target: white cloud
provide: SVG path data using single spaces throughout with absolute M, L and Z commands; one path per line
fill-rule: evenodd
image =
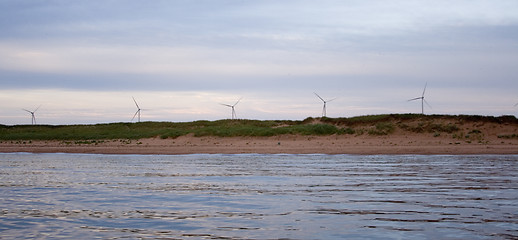
M 0 100 L 0 120 L 12 124 L 26 122 L 25 113 L 19 109 L 43 104 L 39 117 L 48 123 L 72 123 L 116 121 L 129 121 L 134 111 L 131 96 L 135 96 L 143 108 L 152 108 L 143 112 L 143 120 L 165 120 L 182 121 L 226 118 L 230 114 L 218 102 L 232 102 L 242 96 L 243 100 L 236 110 L 240 117 L 266 119 L 296 119 L 319 115 L 321 107 L 312 91 L 339 98 L 329 105 L 328 115 L 336 116 L 398 112 L 418 112 L 420 106 L 404 101 L 419 92 L 426 81 L 430 85 L 429 99 L 435 113 L 461 112 L 496 115 L 509 114 L 504 105 L 517 102 L 518 36 L 518 1 L 336 1 L 317 1 L 209 1 L 199 2 L 185 1 L 142 3 L 135 1 L 111 1 L 102 6 L 88 2 L 49 2 L 24 6 L 13 3 L 0 2 L 0 15 L 10 21 L 0 22 Z
M 35 72 L 66 73 L 75 73 L 79 74 L 91 72 L 106 73 L 170 74 L 207 76 L 218 74 L 225 76 L 267 76 L 283 74 L 300 75 L 322 75 L 355 74 L 362 73 L 361 64 L 352 59 L 344 59 L 340 56 L 327 53 L 305 52 L 297 52 L 278 50 L 219 49 L 200 47 L 187 47 L 183 48 L 140 46 L 38 46 L 0 43 L 0 68 L 8 70 Z

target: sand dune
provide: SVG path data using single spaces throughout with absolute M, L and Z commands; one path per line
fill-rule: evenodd
M 294 154 L 429 154 L 518 154 L 518 125 L 514 122 L 470 121 L 449 117 L 445 118 L 437 117 L 429 121 L 424 121 L 420 119 L 408 120 L 396 119 L 389 123 L 393 126 L 397 126 L 388 133 L 376 133 L 372 134 L 372 130 L 379 130 L 375 124 L 344 126 L 339 127 L 352 127 L 356 130 L 354 134 L 339 134 L 322 136 L 294 135 L 281 135 L 269 137 L 216 137 L 212 136 L 196 137 L 191 134 L 172 139 L 150 138 L 135 140 L 120 139 L 114 140 L 49 141 L 0 141 L 0 152 L 26 152 L 43 153 L 48 152 L 81 153 L 126 154 L 192 154 L 201 153 L 216 154 L 262 153 L 273 154 L 281 153 Z M 444 127 L 455 125 L 455 131 L 449 131 Z M 428 129 L 423 131 L 418 129 L 428 123 Z M 439 126 L 444 129 L 432 130 L 432 126 Z

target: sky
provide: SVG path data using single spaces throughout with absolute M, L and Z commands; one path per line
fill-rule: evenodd
M 431 1 L 337 0 L 301 1 L 283 0 L 176 0 L 172 1 L 114 0 L 70 1 L 62 0 L 0 0 L 0 125 L 31 124 L 31 114 L 21 109 L 34 110 L 37 124 L 84 124 L 118 122 L 130 122 L 137 109 L 133 101 L 133 96 L 141 109 L 141 121 L 185 121 L 226 119 L 231 117 L 231 109 L 220 104 L 232 104 L 243 98 L 235 107 L 237 118 L 267 120 L 297 120 L 321 116 L 323 104 L 315 92 L 326 100 L 337 98 L 327 104 L 327 117 L 348 117 L 376 114 L 421 112 L 421 101 L 406 101 L 421 96 L 426 85 L 425 99 L 429 104 L 424 110 L 426 114 L 518 115 L 518 57 L 518 0 L 439 0 Z

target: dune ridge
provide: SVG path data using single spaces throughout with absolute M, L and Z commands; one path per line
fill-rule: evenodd
M 293 154 L 310 154 L 314 153 L 331 154 L 518 154 L 518 120 L 512 116 L 495 117 L 403 114 L 377 115 L 349 118 L 308 118 L 302 121 L 273 121 L 239 120 L 199 121 L 188 123 L 131 123 L 123 124 L 134 138 L 126 137 L 122 138 L 99 131 L 81 138 L 79 133 L 75 136 L 71 134 L 60 139 L 44 139 L 30 126 L 6 127 L 2 128 L 0 138 L 0 152 L 24 152 L 43 153 L 48 152 L 81 153 L 128 154 L 193 154 L 200 153 L 217 154 L 261 153 L 268 154 L 284 153 Z M 42 132 L 62 131 L 66 133 L 76 128 L 66 129 L 66 126 L 44 126 Z M 139 128 L 146 133 L 152 133 L 141 138 L 136 133 Z M 10 130 L 18 133 L 19 138 L 9 139 Z M 94 129 L 96 125 L 86 125 L 81 127 Z

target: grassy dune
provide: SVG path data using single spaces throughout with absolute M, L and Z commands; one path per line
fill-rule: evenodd
M 482 126 L 486 124 L 518 126 L 518 120 L 513 116 L 503 116 L 499 117 L 462 115 L 457 116 L 449 115 L 394 114 L 373 115 L 345 118 L 308 118 L 302 121 L 274 120 L 261 121 L 257 120 L 222 120 L 214 121 L 174 122 L 117 123 L 88 125 L 22 125 L 10 126 L 0 125 L 0 140 L 97 140 L 120 139 L 137 139 L 157 137 L 165 139 L 191 134 L 198 137 L 205 136 L 231 137 L 238 136 L 274 136 L 287 134 L 306 135 L 331 135 L 335 134 L 374 135 L 390 135 L 397 131 L 413 133 L 438 135 L 445 134 L 450 134 L 454 137 L 459 136 L 483 134 L 483 130 L 473 127 L 470 132 L 465 131 L 464 124 L 470 124 L 474 126 Z M 518 138 L 518 133 L 514 132 L 498 137 L 507 138 Z

